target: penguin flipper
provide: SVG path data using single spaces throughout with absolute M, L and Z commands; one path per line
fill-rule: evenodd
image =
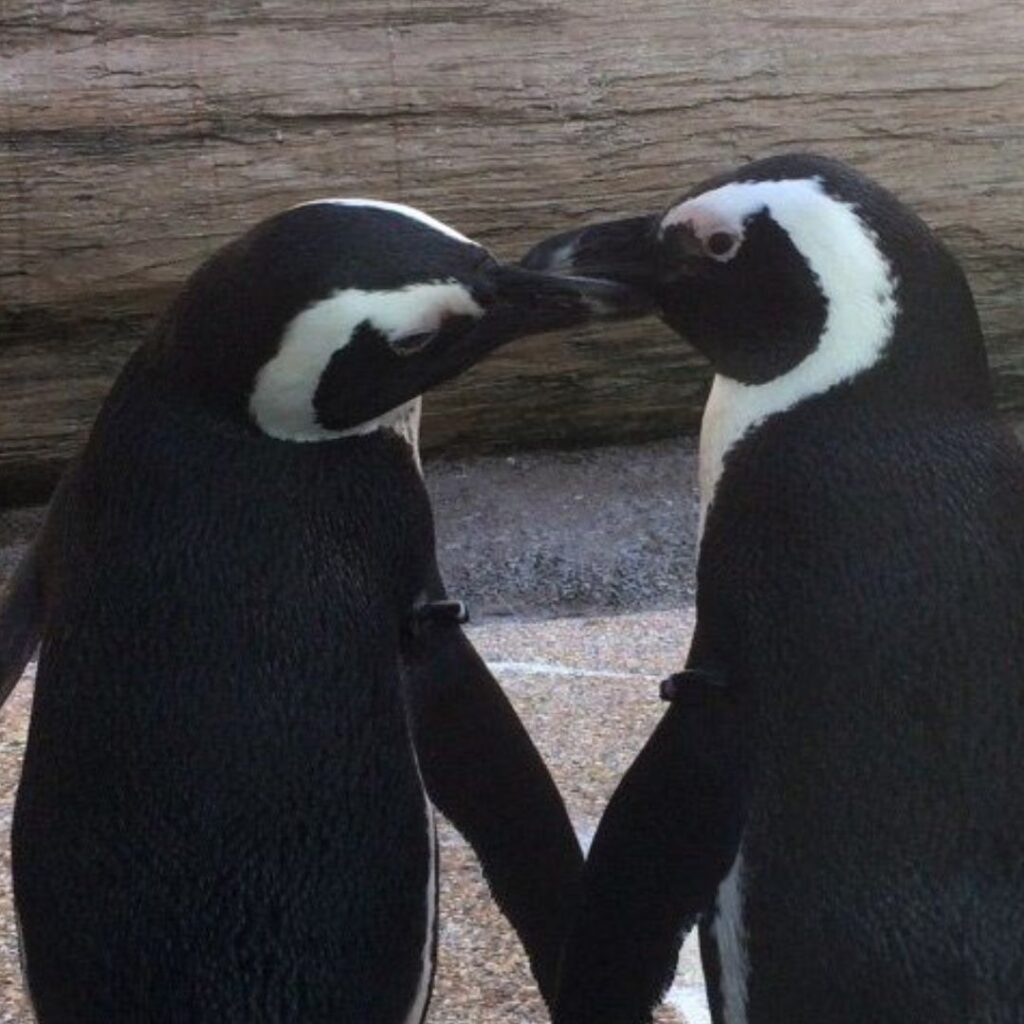
M 21 561 L 0 599 L 0 707 L 5 703 L 40 642 L 45 620 L 45 607 L 42 578 L 41 559 L 38 543 L 33 543 Z
M 433 804 L 469 842 L 480 861 L 495 901 L 519 934 L 544 1000 L 553 1006 L 561 950 L 579 894 L 583 862 L 580 848 L 560 795 L 544 763 L 504 692 L 458 625 L 449 623 L 418 631 L 405 642 L 403 654 L 407 706 L 423 784 Z
M 619 784 L 602 817 L 586 863 L 580 909 L 567 942 L 554 1018 L 555 1024 L 641 1024 L 648 1021 L 671 981 L 682 940 L 701 914 L 711 908 L 716 892 L 737 854 L 746 813 L 750 759 L 743 716 L 735 695 L 713 675 L 691 670 L 673 678 L 673 703 Z

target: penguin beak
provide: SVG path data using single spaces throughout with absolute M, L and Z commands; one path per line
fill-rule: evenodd
M 611 320 L 635 318 L 653 312 L 653 303 L 645 293 L 625 283 L 581 276 L 550 273 L 494 262 L 480 271 L 473 282 L 473 291 L 485 309 L 484 315 L 467 329 L 424 353 L 438 379 L 448 379 L 482 359 L 491 352 L 517 339 L 583 324 L 595 320 Z
M 485 318 L 489 332 L 497 329 L 509 337 L 575 326 L 593 320 L 613 320 L 640 317 L 653 311 L 652 301 L 645 293 L 625 282 L 557 271 L 553 272 L 504 264 L 492 267 L 485 278 L 494 296 Z
M 518 339 L 599 319 L 618 319 L 642 316 L 652 311 L 650 299 L 641 291 L 620 282 L 552 274 L 489 261 L 464 282 L 484 312 L 477 318 L 456 315 L 430 337 L 414 336 L 414 343 L 396 345 L 378 341 L 372 352 L 362 351 L 363 374 L 370 359 L 378 360 L 375 388 L 356 395 L 343 388 L 334 393 L 321 382 L 319 402 L 320 422 L 331 429 L 344 430 L 371 420 L 469 369 L 496 349 Z M 340 358 L 355 359 L 351 346 Z
M 660 278 L 659 215 L 646 215 L 606 222 L 553 236 L 541 242 L 528 252 L 521 262 L 522 266 L 532 270 L 555 274 L 581 275 L 620 283 L 645 296 L 648 312 L 653 311 Z
M 549 273 L 506 264 L 491 263 L 473 280 L 473 291 L 485 309 L 484 315 L 472 325 L 425 351 L 423 366 L 429 366 L 434 382 L 451 378 L 481 360 L 494 350 L 520 338 L 583 324 L 595 320 L 613 320 L 640 317 L 653 311 L 653 304 L 645 293 L 625 283 L 579 276 Z

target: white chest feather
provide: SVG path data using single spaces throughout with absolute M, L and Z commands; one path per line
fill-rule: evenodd
M 417 468 L 422 478 L 423 472 L 419 446 L 420 427 L 422 406 L 422 398 L 418 397 L 395 412 L 395 419 L 388 425 L 407 441 L 412 450 Z
M 411 446 L 417 469 L 422 477 L 423 473 L 419 445 L 420 426 L 422 406 L 422 397 L 418 397 L 379 417 L 339 433 L 344 436 L 365 435 L 382 428 L 392 430 L 406 441 Z
M 741 425 L 735 422 L 734 410 L 730 409 L 727 397 L 722 395 L 724 378 L 716 375 L 703 413 L 700 436 L 699 453 L 700 534 L 702 534 L 707 512 L 711 504 L 722 469 L 725 454 L 738 438 Z

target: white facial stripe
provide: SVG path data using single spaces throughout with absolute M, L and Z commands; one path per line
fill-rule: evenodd
M 435 331 L 447 315 L 483 316 L 483 311 L 466 287 L 454 281 L 412 285 L 395 291 L 369 291 L 345 289 L 303 311 L 286 327 L 278 353 L 260 369 L 249 404 L 250 412 L 261 429 L 271 436 L 294 441 L 322 441 L 353 433 L 363 433 L 407 416 L 406 406 L 345 432 L 328 430 L 317 422 L 313 401 L 320 379 L 333 355 L 349 343 L 357 328 L 366 321 L 390 341 L 412 333 Z
M 358 198 L 326 198 L 298 204 L 296 208 L 321 203 L 383 210 L 399 214 L 427 226 L 461 242 L 480 247 L 478 243 L 468 238 L 443 222 L 413 207 L 387 201 Z
M 661 227 L 690 222 L 707 231 L 708 225 L 742 234 L 745 219 L 765 209 L 785 231 L 808 263 L 828 303 L 826 323 L 817 348 L 792 370 L 762 385 L 747 385 L 718 374 L 715 379 L 702 421 L 700 461 L 702 516 L 710 506 L 726 453 L 742 437 L 768 417 L 854 377 L 876 363 L 891 339 L 896 313 L 896 281 L 890 265 L 877 246 L 874 235 L 852 206 L 829 196 L 817 178 L 788 181 L 731 183 L 676 206 L 664 219 Z

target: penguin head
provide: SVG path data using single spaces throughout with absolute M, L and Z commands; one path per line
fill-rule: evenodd
M 211 257 L 190 279 L 165 320 L 156 348 L 160 368 L 176 382 L 180 395 L 280 440 L 317 441 L 369 430 L 406 416 L 410 403 L 429 388 L 461 373 L 502 344 L 522 336 L 567 326 L 595 317 L 637 315 L 649 307 L 649 300 L 622 283 L 561 277 L 500 264 L 483 247 L 422 212 L 398 204 L 355 199 L 309 202 L 270 218 Z
M 798 154 L 765 159 L 702 183 L 660 214 L 600 224 L 551 238 L 530 252 L 522 263 L 535 269 L 591 274 L 627 282 L 650 293 L 664 320 L 710 359 L 718 375 L 751 387 L 785 379 L 803 393 L 817 393 L 884 362 L 908 372 L 926 371 L 929 386 L 976 391 L 986 377 L 980 334 L 970 292 L 957 264 L 922 222 L 885 189 L 843 164 L 821 156 Z

